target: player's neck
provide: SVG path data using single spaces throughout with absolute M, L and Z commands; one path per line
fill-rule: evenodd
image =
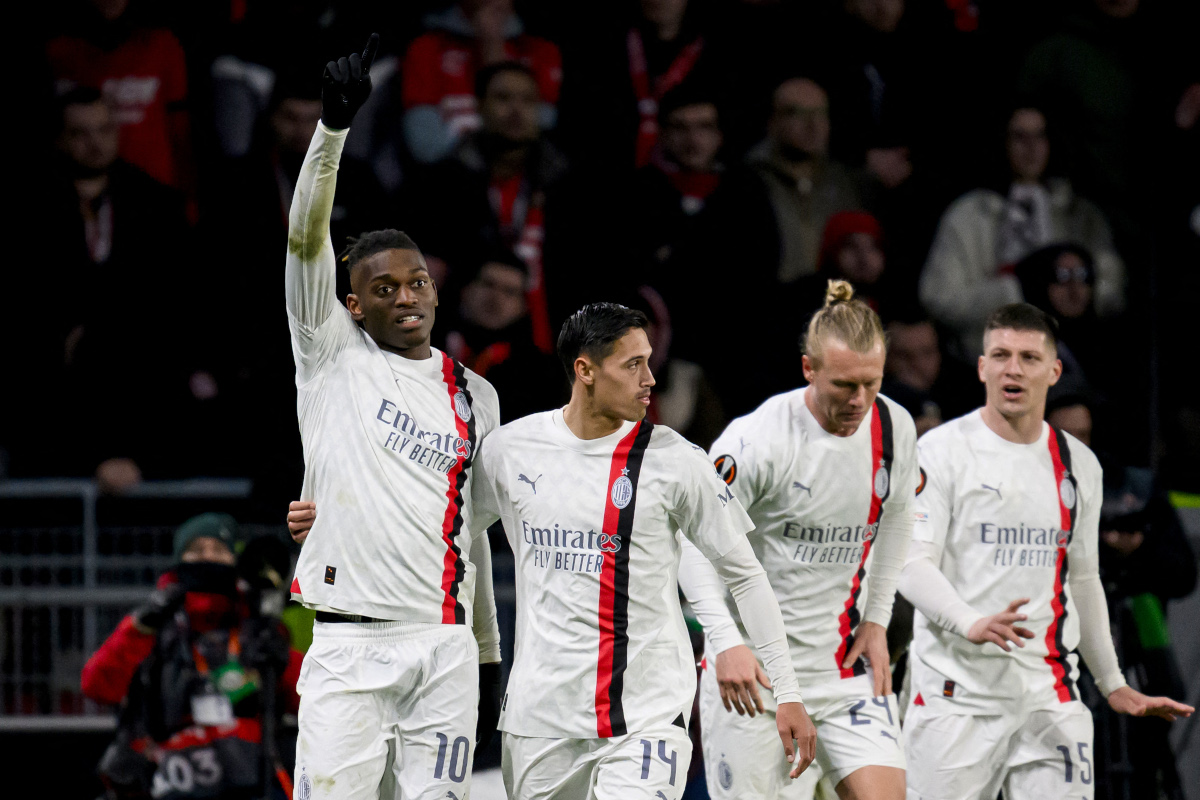
M 573 393 L 570 401 L 563 411 L 563 418 L 569 430 L 580 440 L 593 440 L 609 435 L 620 429 L 625 420 L 606 415 L 590 403 L 584 395 Z
M 1031 412 L 1018 416 L 1008 417 L 1002 414 L 995 408 L 989 404 L 982 409 L 981 415 L 985 423 L 994 433 L 1007 441 L 1019 444 L 1031 444 L 1037 442 L 1042 433 L 1043 413 L 1035 413 Z
M 383 350 L 410 360 L 421 361 L 429 359 L 432 355 L 432 348 L 428 339 L 419 344 L 408 348 L 402 348 L 395 346 L 376 340 L 376 344 Z

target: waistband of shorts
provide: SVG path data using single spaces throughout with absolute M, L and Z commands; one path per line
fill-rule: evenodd
M 431 622 L 395 621 L 357 622 L 347 620 L 336 622 L 314 622 L 313 634 L 314 640 L 329 641 L 397 641 L 443 633 L 448 636 L 456 633 L 469 635 L 470 631 L 466 626 Z

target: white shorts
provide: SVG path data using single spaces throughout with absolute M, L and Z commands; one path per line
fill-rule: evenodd
M 805 708 L 817 730 L 816 770 L 811 766 L 795 781 L 789 778 L 790 771 L 776 727 L 774 696 L 770 690 L 759 687 L 766 713 L 750 717 L 725 710 L 712 664 L 708 663 L 700 678 L 701 735 L 709 793 L 713 800 L 746 800 L 761 798 L 792 800 L 812 799 L 818 778 L 825 776 L 833 787 L 854 771 L 867 766 L 906 768 L 895 695 L 873 698 L 873 682 L 870 674 L 816 686 L 802 686 Z
M 502 773 L 508 797 L 525 800 L 678 800 L 684 791 L 693 746 L 686 730 L 675 725 L 665 724 L 614 738 L 576 739 L 530 737 L 503 733 Z
M 1026 800 L 1093 800 L 1095 779 L 1092 762 L 1093 721 L 1089 710 L 1080 702 L 1073 702 L 1020 715 L 989 716 L 932 714 L 926 706 L 909 706 L 905 724 L 908 762 L 907 800 L 994 800 L 1002 788 L 1005 797 Z
M 468 793 L 475 742 L 478 699 L 478 647 L 468 626 L 396 622 L 364 623 L 316 623 L 311 646 L 304 659 L 297 688 L 301 698 L 295 776 L 296 800 L 391 798 L 465 798 Z

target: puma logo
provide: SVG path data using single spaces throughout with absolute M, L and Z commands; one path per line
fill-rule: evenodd
M 889 738 L 898 743 L 898 739 L 894 736 L 886 731 L 880 731 L 880 735 Z
M 662 800 L 670 800 L 660 789 L 658 792 L 657 790 L 655 797 L 658 798 L 662 798 Z
M 523 474 L 519 474 L 518 479 L 519 481 L 527 483 L 531 486 L 535 495 L 537 494 L 536 487 L 536 482 L 541 479 L 542 475 L 540 474 L 536 479 L 530 480 L 527 476 Z
M 459 800 L 459 798 L 451 791 L 447 791 L 446 796 L 450 800 Z
M 982 489 L 992 491 L 996 493 L 999 499 L 1003 499 L 1001 494 L 1000 487 L 1002 487 L 1002 482 L 999 487 L 993 487 L 986 484 L 980 484 Z
M 809 494 L 810 500 L 812 497 L 812 492 L 810 487 L 805 485 L 797 481 L 793 481 L 793 488 L 801 489 Z

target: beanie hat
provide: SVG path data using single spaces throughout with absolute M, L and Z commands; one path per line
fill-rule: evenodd
M 193 517 L 184 522 L 175 532 L 173 543 L 173 560 L 178 564 L 183 554 L 194 540 L 206 537 L 215 538 L 224 543 L 234 552 L 236 543 L 240 540 L 241 536 L 239 525 L 231 515 L 223 513 L 207 512 Z

